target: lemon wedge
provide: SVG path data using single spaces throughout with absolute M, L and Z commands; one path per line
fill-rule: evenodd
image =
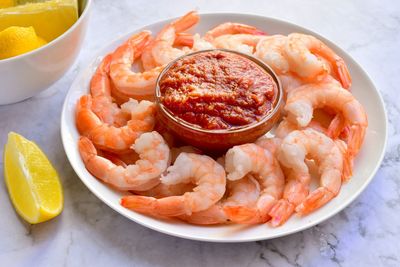
M 75 23 L 78 18 L 78 5 L 77 0 L 54 0 L 44 1 L 32 0 L 27 3 L 20 5 L 13 6 L 6 8 L 0 9 L 0 31 L 12 26 L 19 26 L 24 27 L 33 26 L 37 34 L 48 42 L 49 42 L 62 34 Z M 20 0 L 16 2 L 20 4 L 20 2 L 24 3 L 25 1 Z
M 4 168 L 5 180 L 8 190 L 10 198 L 18 214 L 28 222 L 34 224 L 49 220 L 61 213 L 63 206 L 63 196 L 61 184 L 57 173 L 46 156 L 35 143 L 14 132 L 10 132 L 8 136 L 8 140 L 4 150 Z
M 33 27 L 18 27 L 14 26 L 6 29 L 0 32 L 0 59 L 3 59 L 19 55 L 28 52 L 37 48 L 47 43 L 47 42 L 37 36 Z

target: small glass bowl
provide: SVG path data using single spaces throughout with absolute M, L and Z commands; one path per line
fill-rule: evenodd
M 252 56 L 235 51 L 224 49 L 211 49 L 209 50 L 204 50 L 188 54 L 178 58 L 168 64 L 160 74 L 157 80 L 156 87 L 157 120 L 176 137 L 188 144 L 198 148 L 204 151 L 220 153 L 225 151 L 233 146 L 253 142 L 273 128 L 280 118 L 281 112 L 283 105 L 283 90 L 279 78 L 269 66 Z M 251 60 L 263 68 L 273 79 L 278 87 L 273 102 L 273 108 L 258 122 L 229 129 L 215 129 L 211 130 L 202 128 L 197 125 L 188 122 L 176 116 L 166 107 L 162 104 L 161 99 L 162 94 L 160 88 L 159 83 L 164 74 L 168 71 L 175 62 L 183 58 L 192 55 L 212 51 L 222 51 L 237 54 Z

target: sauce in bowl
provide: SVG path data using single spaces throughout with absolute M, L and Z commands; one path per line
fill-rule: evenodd
M 173 134 L 184 142 L 206 151 L 219 153 L 235 145 L 252 142 L 270 130 L 279 119 L 283 100 L 282 89 L 278 78 L 271 68 L 254 57 L 234 51 L 218 49 L 195 52 L 179 58 L 172 62 L 163 70 L 158 78 L 156 90 L 157 114 L 158 121 Z
M 161 94 L 161 102 L 171 113 L 187 122 L 203 129 L 231 129 L 258 122 L 273 109 L 273 104 L 277 94 L 277 85 L 272 76 L 256 63 L 236 53 L 218 50 L 192 54 L 181 58 L 171 65 L 159 81 L 159 86 Z

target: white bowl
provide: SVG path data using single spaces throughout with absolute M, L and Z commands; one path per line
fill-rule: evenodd
M 190 239 L 215 242 L 242 242 L 268 239 L 286 235 L 300 231 L 322 222 L 339 212 L 352 202 L 365 188 L 369 184 L 377 170 L 383 158 L 387 137 L 387 119 L 382 98 L 365 71 L 346 53 L 336 45 L 319 35 L 306 29 L 293 24 L 275 19 L 252 15 L 220 13 L 218 14 L 202 14 L 200 22 L 193 31 L 202 33 L 216 25 L 228 21 L 246 23 L 257 27 L 271 34 L 287 34 L 293 32 L 300 32 L 314 35 L 322 40 L 341 56 L 348 65 L 353 79 L 352 92 L 365 108 L 368 116 L 369 124 L 363 146 L 355 161 L 353 176 L 349 182 L 343 185 L 341 190 L 337 197 L 321 208 L 309 215 L 302 218 L 294 216 L 281 227 L 273 228 L 266 224 L 252 226 L 234 225 L 210 226 L 200 226 L 192 225 L 176 220 L 161 220 L 146 216 L 127 209 L 120 205 L 120 199 L 123 194 L 112 189 L 91 175 L 86 169 L 82 161 L 77 148 L 77 143 L 79 135 L 75 125 L 75 105 L 80 96 L 89 92 L 89 82 L 94 71 L 101 58 L 119 45 L 133 33 L 145 29 L 155 32 L 171 20 L 163 21 L 134 30 L 128 34 L 108 44 L 98 52 L 97 57 L 87 68 L 83 68 L 74 81 L 65 100 L 61 120 L 61 132 L 63 144 L 68 158 L 75 171 L 85 185 L 101 200 L 117 212 L 133 221 L 150 228 L 167 234 Z
M 0 60 L 0 78 L 1 82 L 0 91 L 0 105 L 14 103 L 29 98 L 46 89 L 63 75 L 73 63 L 77 57 L 81 48 L 87 27 L 92 0 L 79 1 L 82 7 L 80 16 L 76 22 L 64 33 L 44 46 L 30 52 L 11 58 Z

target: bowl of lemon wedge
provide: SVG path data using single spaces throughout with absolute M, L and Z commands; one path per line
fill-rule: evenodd
M 92 0 L 2 0 L 0 6 L 0 105 L 15 103 L 31 97 L 46 89 L 63 75 L 73 63 L 77 57 L 82 45 L 88 24 L 88 18 Z

